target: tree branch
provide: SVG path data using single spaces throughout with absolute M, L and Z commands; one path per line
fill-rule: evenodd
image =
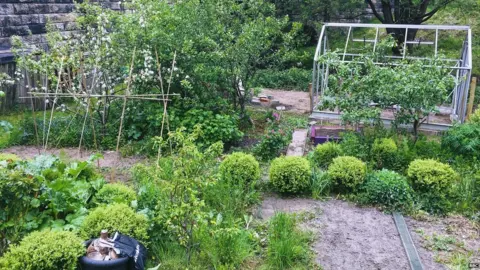
M 374 15 L 380 20 L 380 22 L 384 23 L 385 21 L 383 17 L 377 12 L 375 5 L 372 1 L 373 0 L 366 0 L 366 1 L 372 10 Z
M 421 19 L 423 23 L 424 22 L 429 19 L 436 13 L 441 9 L 443 8 L 450 3 L 456 1 L 454 0 L 446 0 L 444 1 L 431 11 L 423 15 L 418 17 L 417 19 Z

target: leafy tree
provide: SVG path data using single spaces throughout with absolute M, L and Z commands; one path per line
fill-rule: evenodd
M 327 61 L 337 73 L 330 75 L 329 87 L 324 94 L 334 99 L 324 101 L 321 107 L 329 109 L 338 109 L 343 112 L 343 119 L 349 122 L 358 123 L 364 120 L 379 121 L 382 110 L 391 108 L 395 108 L 394 113 L 394 125 L 411 124 L 413 128 L 413 133 L 416 139 L 418 133 L 418 129 L 430 114 L 437 111 L 437 106 L 446 101 L 449 91 L 454 87 L 454 79 L 444 67 L 442 62 L 432 59 L 427 67 L 424 62 L 417 61 L 405 62 L 393 67 L 387 64 L 383 65 L 374 64 L 379 60 L 375 55 L 364 55 L 353 63 L 342 63 L 336 53 L 326 55 L 323 61 Z

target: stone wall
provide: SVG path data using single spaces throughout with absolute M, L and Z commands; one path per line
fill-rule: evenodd
M 77 30 L 75 23 L 75 14 L 73 13 L 75 5 L 73 0 L 0 0 L 0 47 L 9 47 L 10 43 L 10 37 L 13 35 L 23 36 L 26 40 L 38 44 L 45 43 L 46 24 L 49 20 L 61 31 L 68 34 L 68 32 Z M 120 10 L 121 6 L 119 0 L 113 0 L 109 2 L 100 2 L 102 6 L 116 10 Z

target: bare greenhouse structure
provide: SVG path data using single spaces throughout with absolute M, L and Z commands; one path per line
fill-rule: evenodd
M 340 119 L 341 112 L 335 111 L 321 111 L 316 109 L 323 100 L 330 98 L 324 93 L 328 86 L 328 78 L 332 71 L 329 66 L 321 61 L 322 56 L 331 51 L 337 51 L 341 62 L 346 63 L 353 62 L 366 53 L 375 53 L 382 39 L 392 34 L 397 34 L 396 39 L 401 41 L 403 38 L 403 48 L 399 53 L 383 56 L 389 60 L 387 63 L 378 62 L 374 64 L 395 66 L 403 65 L 406 60 L 419 60 L 423 62 L 426 69 L 434 59 L 438 59 L 451 73 L 456 79 L 456 84 L 443 104 L 438 104 L 438 114 L 428 118 L 421 128 L 433 130 L 446 130 L 456 121 L 465 122 L 467 114 L 467 103 L 472 73 L 472 35 L 470 26 L 436 25 L 416 25 L 382 24 L 330 23 L 326 23 L 321 31 L 314 58 L 312 90 L 312 103 L 313 107 L 312 118 L 329 120 Z M 385 124 L 390 124 L 392 119 L 387 112 L 381 116 Z M 409 31 L 414 31 L 416 37 L 413 41 L 407 39 Z

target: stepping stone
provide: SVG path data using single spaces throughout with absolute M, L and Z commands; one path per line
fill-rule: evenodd
M 292 136 L 292 141 L 288 148 L 287 152 L 287 156 L 303 156 L 305 151 L 305 146 L 307 141 L 308 135 L 308 130 L 306 129 L 297 129 L 299 130 L 295 130 Z

